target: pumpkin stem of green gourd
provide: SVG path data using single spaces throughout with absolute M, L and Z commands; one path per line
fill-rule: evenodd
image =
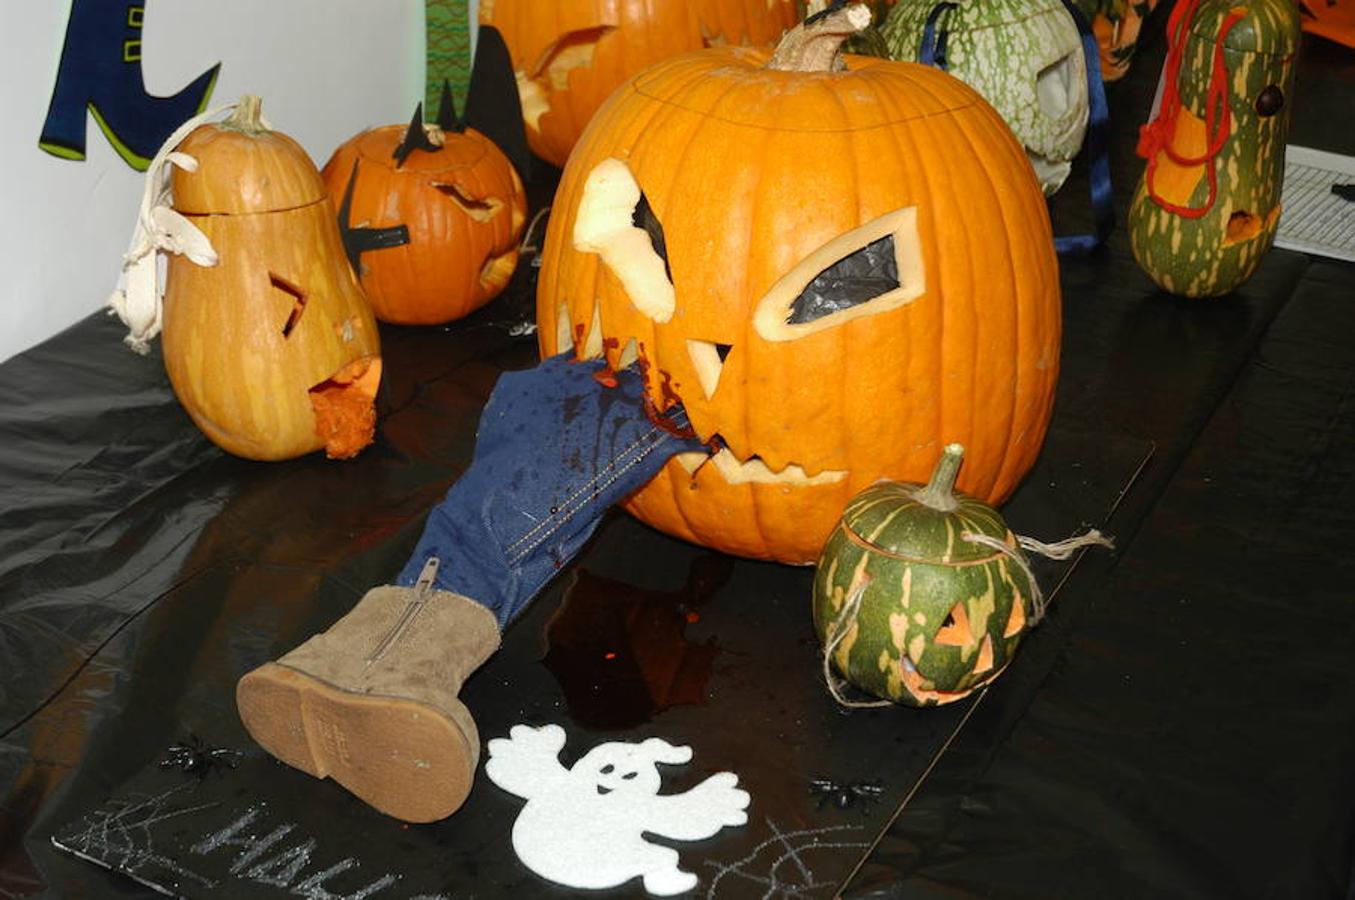
M 764 68 L 772 70 L 804 72 L 838 72 L 847 69 L 842 54 L 842 46 L 846 40 L 869 26 L 873 18 L 869 7 L 862 3 L 853 3 L 797 26 L 785 35 Z
M 958 508 L 958 502 L 954 495 L 954 485 L 963 459 L 964 447 L 958 443 L 951 443 L 946 446 L 927 485 L 916 492 L 913 497 L 921 504 L 940 511 L 949 511 Z
M 262 133 L 269 130 L 263 123 L 261 111 L 262 99 L 256 95 L 242 95 L 231 114 L 221 122 L 219 127 L 252 135 Z

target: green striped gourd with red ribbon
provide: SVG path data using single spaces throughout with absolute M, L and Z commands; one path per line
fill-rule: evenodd
M 1128 216 L 1132 250 L 1141 267 L 1167 292 L 1196 297 L 1219 296 L 1249 279 L 1272 244 L 1279 219 L 1289 114 L 1293 100 L 1295 58 L 1300 36 L 1300 19 L 1293 0 L 1253 0 L 1243 5 L 1231 0 L 1180 0 L 1168 25 L 1171 44 L 1163 75 L 1162 106 L 1157 117 L 1144 128 L 1138 151 L 1147 161 Z M 1209 111 L 1211 93 L 1215 97 L 1213 117 Z M 1180 102 L 1173 103 L 1173 83 Z
M 855 687 L 881 698 L 915 706 L 939 705 L 958 700 L 995 678 L 1009 663 L 1032 619 L 1032 586 L 1024 570 L 1008 554 L 964 538 L 967 533 L 994 537 L 1016 552 L 1017 540 L 994 508 L 953 489 L 964 447 L 948 444 L 927 486 L 883 481 L 854 496 L 825 545 L 814 579 L 813 610 L 816 632 L 829 650 L 833 666 Z

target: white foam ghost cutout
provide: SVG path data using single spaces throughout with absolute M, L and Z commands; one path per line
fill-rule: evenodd
M 692 759 L 692 749 L 652 737 L 640 743 L 606 742 L 593 748 L 568 770 L 557 759 L 567 740 L 563 728 L 550 724 L 539 727 L 513 726 L 509 737 L 490 740 L 485 772 L 496 785 L 527 800 L 512 829 L 512 843 L 521 863 L 545 879 L 577 889 L 613 888 L 639 876 L 649 894 L 670 895 L 690 890 L 699 883 L 696 874 L 680 870 L 678 851 L 643 839 L 644 832 L 675 840 L 699 840 L 712 836 L 725 827 L 746 824 L 750 794 L 736 786 L 739 778 L 732 772 L 719 772 L 684 793 L 661 795 L 658 764 L 683 764 Z

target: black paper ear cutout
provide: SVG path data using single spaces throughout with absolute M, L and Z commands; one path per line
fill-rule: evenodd
M 506 155 L 524 181 L 530 180 L 532 155 L 527 143 L 526 132 L 516 78 L 509 51 L 500 33 L 492 26 L 480 25 L 465 110 L 461 118 L 462 127 L 472 127 L 486 136 Z
M 417 106 L 411 121 L 407 128 L 402 142 L 393 153 L 393 157 L 396 161 L 396 167 L 399 168 L 410 154 L 416 149 L 423 150 L 430 153 L 439 151 L 440 147 L 430 141 L 424 128 L 423 111 L 423 105 L 421 101 Z
M 466 122 L 458 116 L 453 95 L 448 80 L 444 79 L 441 90 L 437 119 L 438 126 L 445 132 L 463 133 L 466 127 Z
M 363 252 L 405 245 L 409 243 L 409 231 L 405 224 L 380 228 L 363 227 L 353 228 L 350 224 L 352 203 L 359 163 L 355 160 L 337 216 L 343 247 L 355 275 L 362 278 L 361 257 Z M 422 133 L 421 122 L 418 131 Z

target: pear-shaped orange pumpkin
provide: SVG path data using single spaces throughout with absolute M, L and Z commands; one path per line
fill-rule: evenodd
M 344 255 L 332 205 L 315 164 L 294 140 L 263 125 L 258 97 L 245 97 L 226 121 L 198 126 L 176 149 L 197 161 L 192 170 L 176 167 L 172 181 L 173 207 L 201 230 L 216 252 L 217 264 L 205 267 L 177 254 L 169 256 L 164 301 L 163 340 L 165 364 L 179 401 L 208 437 L 230 453 L 257 460 L 289 459 L 324 447 L 331 457 L 350 457 L 372 441 L 375 419 L 374 398 L 381 371 L 377 325 Z

